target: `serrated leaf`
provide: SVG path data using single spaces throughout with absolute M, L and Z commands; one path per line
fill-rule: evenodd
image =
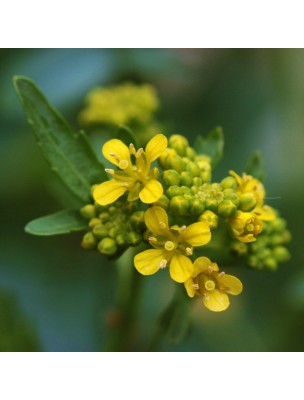
M 264 162 L 261 151 L 255 151 L 251 156 L 248 161 L 246 165 L 245 172 L 250 175 L 262 181 L 265 179 L 265 175 Z
M 125 144 L 128 146 L 129 146 L 132 142 L 136 149 L 138 146 L 137 140 L 136 138 L 133 131 L 127 126 L 125 125 L 120 125 L 115 135 L 115 138 L 120 140 Z
M 98 160 L 90 145 L 84 132 L 75 133 L 64 118 L 50 105 L 45 97 L 30 79 L 23 77 L 14 77 L 14 85 L 17 93 L 29 123 L 32 127 L 38 144 L 45 158 L 53 170 L 61 179 L 65 184 L 77 197 L 86 202 L 90 200 L 90 189 L 92 184 L 99 183 L 107 178 L 102 165 Z
M 73 232 L 84 230 L 88 227 L 88 221 L 81 216 L 79 210 L 62 210 L 62 211 L 42 217 L 33 220 L 26 225 L 25 231 L 33 235 L 44 236 L 48 236 L 66 234 Z
M 223 131 L 221 127 L 216 127 L 211 131 L 204 137 L 200 135 L 196 138 L 194 146 L 195 149 L 198 154 L 203 154 L 207 155 L 211 158 L 211 162 L 213 167 L 217 165 L 223 156 L 224 140 Z

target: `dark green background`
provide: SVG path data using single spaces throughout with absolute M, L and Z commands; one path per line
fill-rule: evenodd
M 159 350 L 204 351 L 303 351 L 304 319 L 303 221 L 304 97 L 304 50 L 265 49 L 235 50 L 225 49 L 193 50 L 177 49 L 171 50 L 143 49 L 127 50 L 73 49 L 2 49 L 0 53 L 0 188 L 1 237 L 0 244 L 0 350 L 91 351 L 103 349 L 109 333 L 108 322 L 115 304 L 116 286 L 116 267 L 97 254 L 83 251 L 79 245 L 81 234 L 48 238 L 31 237 L 23 232 L 23 227 L 29 220 L 77 203 L 50 171 L 41 156 L 23 114 L 12 84 L 13 75 L 24 75 L 32 78 L 45 93 L 49 99 L 72 124 L 77 128 L 77 115 L 82 105 L 84 95 L 95 85 L 106 85 L 127 80 L 153 83 L 158 90 L 162 106 L 158 117 L 168 128 L 167 133 L 182 133 L 191 140 L 199 133 L 205 133 L 216 125 L 223 126 L 226 140 L 224 160 L 215 171 L 214 178 L 220 180 L 231 169 L 241 172 L 251 152 L 257 148 L 263 151 L 267 174 L 266 185 L 269 204 L 279 209 L 288 221 L 293 238 L 291 245 L 292 260 L 287 264 L 281 265 L 276 273 L 238 268 L 232 271 L 244 282 L 244 294 L 233 299 L 229 311 L 218 314 L 209 312 L 197 303 L 193 311 L 193 325 L 190 334 L 182 344 L 174 345 L 164 338 Z M 146 338 L 152 334 L 157 315 L 169 301 L 172 294 L 172 285 L 165 273 L 143 278 L 143 298 L 140 303 L 134 350 L 145 350 Z M 120 263 L 129 261 L 127 256 Z

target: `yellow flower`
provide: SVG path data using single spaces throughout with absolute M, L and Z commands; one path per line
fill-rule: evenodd
M 238 175 L 238 174 L 231 170 L 229 172 L 236 180 L 238 186 L 237 190 L 238 194 L 248 193 L 249 192 L 253 194 L 257 202 L 257 206 L 262 206 L 264 201 L 265 193 L 264 185 L 257 179 L 252 177 L 251 175 L 247 175 L 246 173 L 243 173 L 242 177 Z
M 254 212 L 246 212 L 238 211 L 229 219 L 229 223 L 234 237 L 242 242 L 247 243 L 255 241 L 258 234 L 262 232 L 263 225 L 259 218 L 255 214 Z
M 146 211 L 145 216 L 145 222 L 148 229 L 154 235 L 149 237 L 149 243 L 154 249 L 144 251 L 136 255 L 134 259 L 134 263 L 137 270 L 144 275 L 150 275 L 156 273 L 160 268 L 164 268 L 169 265 L 171 278 L 175 281 L 181 283 L 186 281 L 193 273 L 193 266 L 192 262 L 188 257 L 193 254 L 193 247 L 203 246 L 210 241 L 211 237 L 210 227 L 204 222 L 199 222 L 183 227 L 174 226 L 170 228 L 168 224 L 168 216 L 164 209 L 157 206 L 153 206 Z
M 271 207 L 267 205 L 262 206 L 264 207 L 258 207 L 253 210 L 253 213 L 257 216 L 259 220 L 266 221 L 273 221 L 276 219 L 276 215 L 274 209 Z
M 190 297 L 198 296 L 203 298 L 203 303 L 209 310 L 217 312 L 223 311 L 228 308 L 230 303 L 227 293 L 233 295 L 237 295 L 241 293 L 243 289 L 242 283 L 239 279 L 231 275 L 227 275 L 223 272 L 219 273 L 219 269 L 217 264 L 211 262 L 207 257 L 199 257 L 193 264 L 194 269 L 192 277 L 184 283 L 187 292 Z
M 163 195 L 163 188 L 161 184 L 157 179 L 159 172 L 156 167 L 151 169 L 151 163 L 159 157 L 163 153 L 167 146 L 167 139 L 163 134 L 158 134 L 149 141 L 145 149 L 141 148 L 136 151 L 132 143 L 129 148 L 121 141 L 117 139 L 110 140 L 103 145 L 102 152 L 104 157 L 112 163 L 120 168 L 120 170 L 106 169 L 113 179 L 109 181 L 104 182 L 96 187 L 93 193 L 94 200 L 101 205 L 106 205 L 112 203 L 128 191 L 128 201 L 133 201 L 140 198 L 143 203 L 149 204 L 157 201 Z M 135 158 L 135 164 L 132 163 L 132 157 Z

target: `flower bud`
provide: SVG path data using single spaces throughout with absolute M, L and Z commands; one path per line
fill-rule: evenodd
M 160 156 L 158 159 L 159 165 L 165 170 L 170 168 L 168 165 L 167 161 L 168 161 L 170 157 L 174 156 L 177 154 L 175 150 L 173 149 L 167 148 Z
M 216 229 L 218 226 L 218 216 L 213 212 L 209 210 L 205 210 L 199 217 L 199 221 L 201 221 L 206 222 L 211 230 Z
M 173 169 L 179 172 L 182 172 L 185 168 L 186 165 L 184 161 L 179 155 L 174 155 L 176 156 L 168 157 L 167 161 L 166 159 L 167 167 L 168 168 Z
M 186 157 L 187 157 L 191 160 L 194 160 L 196 156 L 196 154 L 195 150 L 191 147 L 187 147 L 186 151 L 186 155 L 185 153 Z
M 226 189 L 223 191 L 224 199 L 226 200 L 230 200 L 238 207 L 240 202 L 239 197 L 236 192 L 232 189 Z
M 90 204 L 86 205 L 80 209 L 80 212 L 83 217 L 87 219 L 91 219 L 95 217 L 96 215 L 96 210 L 94 205 L 93 204 Z
M 116 243 L 119 247 L 122 247 L 126 245 L 126 240 L 125 235 L 120 233 L 120 234 L 117 235 L 115 239 Z
M 211 171 L 205 171 L 201 172 L 201 176 L 200 174 L 203 183 L 207 183 L 211 182 Z
M 112 205 L 112 207 L 111 205 L 108 209 L 108 213 L 112 215 L 113 215 L 118 211 L 116 210 L 120 207 L 116 207 Z
M 199 177 L 194 177 L 193 180 L 193 185 L 196 186 L 200 187 L 202 184 L 203 183 L 201 178 Z
M 248 253 L 248 248 L 246 244 L 238 241 L 234 241 L 236 242 L 233 242 L 230 248 L 232 253 L 233 254 L 238 256 L 242 256 Z
M 88 232 L 83 236 L 82 240 L 81 245 L 84 249 L 94 249 L 96 246 L 97 242 L 92 232 Z
M 181 177 L 180 179 L 180 174 L 176 171 L 172 169 L 168 169 L 170 170 L 165 170 L 163 174 L 163 181 L 167 187 L 174 186 L 172 185 L 177 185 L 177 187 L 180 183 Z
M 183 216 L 188 214 L 189 208 L 189 201 L 182 196 L 176 196 L 170 199 L 170 209 L 172 213 Z
M 226 218 L 230 218 L 237 210 L 237 208 L 235 204 L 230 200 L 223 200 L 218 206 L 218 213 L 221 217 Z
M 113 227 L 109 230 L 108 235 L 110 238 L 114 238 L 115 239 L 118 234 L 118 232 L 121 230 L 117 227 Z
M 95 237 L 99 239 L 101 239 L 107 236 L 108 234 L 108 230 L 105 226 L 101 224 L 98 224 L 94 226 L 92 231 Z
M 186 186 L 190 187 L 191 186 L 193 181 L 193 177 L 191 173 L 188 171 L 182 171 L 180 175 L 180 184 Z
M 276 246 L 273 251 L 273 255 L 275 259 L 279 262 L 284 262 L 289 261 L 290 257 L 290 253 L 289 253 L 288 249 L 283 246 Z
M 180 196 L 184 193 L 182 193 L 182 189 L 178 186 L 174 185 L 170 187 L 167 190 L 167 196 L 170 198 L 172 198 L 176 196 Z
M 169 199 L 166 195 L 162 195 L 158 201 L 154 203 L 152 203 L 156 206 L 162 207 L 162 208 L 166 210 L 168 209 L 170 200 Z
M 182 195 L 183 194 L 191 194 L 191 189 L 187 186 L 181 186 Z
M 100 253 L 107 256 L 111 256 L 115 254 L 117 251 L 118 249 L 115 240 L 111 238 L 103 238 L 98 244 L 98 249 Z
M 134 232 L 128 232 L 126 235 L 126 241 L 128 245 L 132 246 L 136 246 L 140 244 L 142 240 L 142 236 L 138 233 L 133 231 Z
M 186 169 L 186 171 L 190 172 L 193 177 L 200 177 L 201 171 L 201 170 L 199 166 L 196 162 L 188 162 L 185 169 Z
M 256 206 L 257 202 L 255 197 L 253 193 L 249 192 L 248 192 L 241 194 L 239 197 L 239 206 L 238 208 L 242 211 L 248 212 L 253 210 Z
M 283 218 L 276 218 L 272 223 L 272 227 L 274 231 L 279 233 L 284 231 L 286 228 L 287 223 L 286 222 Z
M 92 218 L 89 223 L 89 227 L 92 229 L 95 225 L 99 225 L 101 222 L 102 221 L 98 218 Z
M 218 206 L 218 203 L 216 199 L 214 198 L 207 198 L 206 197 L 205 202 L 206 209 L 213 211 L 216 211 Z
M 190 201 L 190 211 L 191 215 L 195 216 L 199 215 L 205 210 L 205 206 L 204 202 L 199 199 L 195 198 Z
M 129 221 L 132 227 L 136 230 L 141 230 L 145 227 L 144 218 L 144 211 L 137 211 L 133 213 L 130 218 Z
M 234 237 L 243 242 L 247 243 L 255 241 L 257 236 L 262 232 L 263 226 L 262 222 L 252 213 L 239 211 L 236 211 L 233 215 L 229 220 L 229 223 Z
M 105 222 L 109 220 L 110 218 L 110 214 L 107 212 L 103 212 L 99 214 L 99 219 L 103 222 Z
M 221 181 L 221 185 L 223 189 L 231 189 L 236 190 L 237 188 L 237 183 L 235 178 L 231 176 L 225 178 Z
M 172 135 L 169 139 L 169 147 L 173 148 L 177 153 L 177 154 L 181 156 L 185 156 L 187 148 L 189 145 L 188 141 L 184 136 L 175 134 L 176 135 Z
M 267 268 L 271 269 L 272 270 L 276 270 L 278 265 L 278 264 L 275 258 L 273 257 L 268 257 L 264 259 L 263 260 L 263 265 Z

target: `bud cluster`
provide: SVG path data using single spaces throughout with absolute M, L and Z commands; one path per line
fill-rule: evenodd
M 85 249 L 97 249 L 102 254 L 109 257 L 121 254 L 127 247 L 133 247 L 139 245 L 142 241 L 143 236 L 142 233 L 145 227 L 144 220 L 144 212 L 140 210 L 138 204 L 135 202 L 125 204 L 119 200 L 114 203 L 106 206 L 101 206 L 97 204 L 86 204 L 80 211 L 82 216 L 88 219 L 88 231 L 83 237 L 81 245 Z

